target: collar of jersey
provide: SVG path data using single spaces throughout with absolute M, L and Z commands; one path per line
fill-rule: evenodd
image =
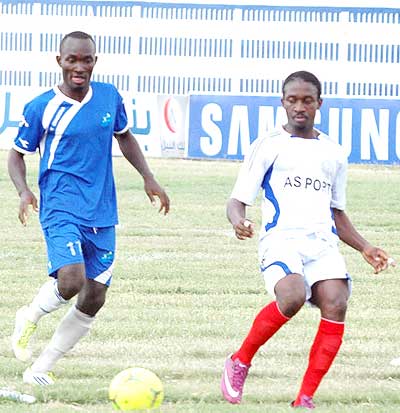
M 54 88 L 53 89 L 56 94 L 56 95 L 64 97 L 63 98 L 63 100 L 73 105 L 82 105 L 88 102 L 91 98 L 93 94 L 93 91 L 91 85 L 89 85 L 89 88 L 87 93 L 82 101 L 80 102 L 76 100 L 71 98 L 66 95 L 60 90 L 58 86 L 54 86 Z
M 290 135 L 290 138 L 296 138 L 310 140 L 318 140 L 321 139 L 317 136 L 318 137 L 306 138 L 300 136 L 292 135 Z

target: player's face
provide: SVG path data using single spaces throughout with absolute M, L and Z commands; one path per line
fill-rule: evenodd
M 63 78 L 63 83 L 60 89 L 67 95 L 78 100 L 84 97 L 88 90 L 92 72 L 97 60 L 95 53 L 95 45 L 91 39 L 78 39 L 70 37 L 65 40 L 60 52 L 60 56 L 57 56 L 57 61 L 62 70 Z
M 313 130 L 316 112 L 320 107 L 322 103 L 322 99 L 318 98 L 318 91 L 316 86 L 310 82 L 306 82 L 301 79 L 294 79 L 288 83 L 285 87 L 283 96 L 281 100 L 282 104 L 286 111 L 288 120 L 286 127 L 290 133 L 304 137 L 310 137 L 309 135 Z

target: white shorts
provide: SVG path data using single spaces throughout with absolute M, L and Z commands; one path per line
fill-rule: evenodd
M 260 251 L 260 269 L 264 279 L 266 288 L 269 294 L 275 297 L 275 287 L 277 282 L 289 274 L 299 274 L 303 276 L 306 290 L 306 301 L 311 298 L 311 286 L 318 281 L 330 279 L 348 279 L 349 293 L 351 295 L 351 278 L 347 272 L 345 262 L 343 257 L 339 251 L 337 244 L 316 234 L 309 234 L 293 238 L 277 238 L 271 237 L 262 244 L 267 245 L 266 249 Z

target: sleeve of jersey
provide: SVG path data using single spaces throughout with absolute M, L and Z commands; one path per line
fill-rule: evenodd
M 246 155 L 239 171 L 237 179 L 230 197 L 236 199 L 245 204 L 250 206 L 254 204 L 256 198 L 261 187 L 265 174 L 272 162 L 271 159 L 274 159 L 268 138 L 264 138 L 260 139 L 256 139 L 250 147 L 249 153 Z
M 119 134 L 126 132 L 130 128 L 132 127 L 132 116 L 127 115 L 132 112 L 124 102 L 124 100 L 121 95 L 117 91 L 117 106 L 115 122 L 114 127 L 114 133 Z
M 346 204 L 346 197 L 347 175 L 347 168 L 348 164 L 347 157 L 342 153 L 342 159 L 338 163 L 338 167 L 335 179 L 332 186 L 332 192 L 331 207 L 340 210 L 345 210 Z
M 42 123 L 42 118 L 35 109 L 35 107 L 32 103 L 28 103 L 30 104 L 25 105 L 22 118 L 19 124 L 18 132 L 14 142 L 13 148 L 17 151 L 21 153 L 27 154 L 31 154 L 35 153 L 43 136 L 45 132 Z

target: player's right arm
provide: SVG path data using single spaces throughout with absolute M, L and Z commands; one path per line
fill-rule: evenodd
M 38 210 L 38 204 L 37 199 L 28 186 L 26 179 L 26 166 L 24 158 L 24 154 L 19 152 L 12 148 L 9 152 L 8 159 L 8 169 L 9 175 L 20 197 L 20 201 L 19 210 L 18 216 L 21 223 L 25 226 L 27 222 L 28 213 L 29 209 L 29 205 L 32 205 L 33 210 L 37 212 Z
M 254 237 L 254 225 L 250 220 L 246 219 L 246 207 L 253 205 L 259 191 L 266 172 L 276 157 L 275 150 L 271 144 L 271 140 L 268 136 L 267 138 L 258 138 L 251 144 L 249 152 L 245 157 L 237 178 L 229 200 L 228 199 L 226 210 L 228 219 L 232 225 L 238 239 L 242 240 Z
M 236 237 L 241 240 L 248 238 L 252 238 L 254 235 L 254 224 L 250 221 L 246 219 L 246 204 L 234 198 L 229 198 L 227 205 L 227 215 L 228 219 L 231 223 L 235 232 Z

